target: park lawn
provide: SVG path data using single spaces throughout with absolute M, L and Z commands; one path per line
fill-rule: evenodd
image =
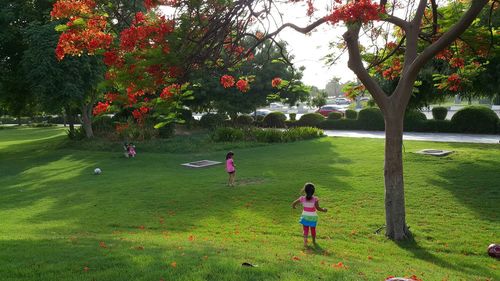
M 375 139 L 327 138 L 293 143 L 242 147 L 234 150 L 237 169 L 237 188 L 225 187 L 227 176 L 222 166 L 200 169 L 184 168 L 179 163 L 203 159 L 224 160 L 226 143 L 211 150 L 170 153 L 141 152 L 141 144 L 137 146 L 138 158 L 126 160 L 121 153 L 107 150 L 75 149 L 75 143 L 68 145 L 62 128 L 0 130 L 0 280 L 166 280 L 384 280 L 388 275 L 405 276 L 415 275 L 425 281 L 444 280 L 500 280 L 500 263 L 486 255 L 486 246 L 499 241 L 500 223 L 498 204 L 500 197 L 500 150 L 498 145 L 451 144 L 407 141 L 404 145 L 407 221 L 414 234 L 412 242 L 396 243 L 374 233 L 384 223 L 383 156 L 383 140 Z M 308 181 L 315 182 L 321 205 L 329 209 L 328 213 L 320 213 L 317 246 L 304 249 L 298 219 L 301 211 L 290 209 L 290 203 L 298 197 L 301 186 Z M 450 149 L 457 152 L 442 159 L 413 153 L 424 148 Z M 92 174 L 94 167 L 100 167 L 104 173 L 98 176 Z M 243 262 L 257 264 L 255 268 L 241 267 Z

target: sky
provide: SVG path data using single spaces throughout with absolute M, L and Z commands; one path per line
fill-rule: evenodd
M 308 36 L 291 29 L 284 29 L 277 37 L 289 43 L 287 49 L 295 57 L 293 61 L 297 67 L 302 66 L 306 67 L 302 81 L 307 85 L 315 86 L 323 90 L 326 84 L 334 77 L 340 78 L 341 83 L 356 79 L 355 75 L 347 66 L 347 54 L 342 55 L 339 61 L 334 66 L 327 66 L 323 58 L 330 52 L 328 48 L 330 42 L 338 43 L 342 42 L 341 36 L 345 32 L 345 28 L 328 24 L 323 24 Z M 306 15 L 306 9 L 304 5 L 298 3 L 293 5 L 287 3 L 284 9 L 284 22 L 292 22 L 301 27 L 307 26 L 309 19 Z M 319 9 L 317 13 L 327 11 L 324 9 Z M 318 5 L 318 8 L 322 7 Z
M 354 74 L 347 66 L 347 54 L 344 54 L 336 64 L 332 66 L 327 66 L 324 60 L 325 55 L 329 53 L 328 47 L 330 42 L 342 43 L 341 36 L 345 30 L 344 28 L 327 24 L 323 24 L 310 34 L 305 35 L 292 29 L 286 29 L 280 32 L 278 39 L 288 42 L 287 49 L 294 57 L 293 62 L 296 67 L 305 66 L 302 81 L 305 85 L 315 86 L 320 89 L 324 89 L 327 83 L 334 77 L 340 78 L 341 84 L 356 78 Z M 290 22 L 302 27 L 306 26 L 311 21 L 306 15 L 306 8 L 303 2 L 293 4 L 287 3 L 279 4 L 283 17 L 283 23 Z M 318 9 L 317 16 L 324 16 L 329 9 L 325 9 L 326 5 L 332 1 L 326 0 L 316 0 L 315 5 Z M 165 7 L 160 7 L 164 14 L 169 14 L 169 8 Z M 276 29 L 270 29 L 271 32 Z

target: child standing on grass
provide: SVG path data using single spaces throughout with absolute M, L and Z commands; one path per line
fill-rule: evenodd
M 226 170 L 229 175 L 228 184 L 228 186 L 230 186 L 234 187 L 235 175 L 235 167 L 233 159 L 234 153 L 231 151 L 229 151 L 226 156 Z
M 311 230 L 311 234 L 314 245 L 316 242 L 316 228 L 318 217 L 316 210 L 323 212 L 327 212 L 327 208 L 321 208 L 319 205 L 319 198 L 313 195 L 315 191 L 315 186 L 311 183 L 306 183 L 303 189 L 303 193 L 306 195 L 300 197 L 292 203 L 292 208 L 295 209 L 300 202 L 303 206 L 303 211 L 299 222 L 303 225 L 304 247 L 308 246 L 307 245 L 308 241 L 309 227 Z

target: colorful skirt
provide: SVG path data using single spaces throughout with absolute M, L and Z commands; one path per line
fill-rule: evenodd
M 302 225 L 310 227 L 316 227 L 318 219 L 318 216 L 314 213 L 311 214 L 303 213 L 300 218 L 300 221 L 299 221 Z

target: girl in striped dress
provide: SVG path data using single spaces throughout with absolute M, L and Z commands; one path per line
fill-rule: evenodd
M 318 197 L 314 196 L 315 188 L 312 183 L 306 183 L 304 187 L 303 192 L 307 195 L 300 197 L 292 203 L 292 208 L 296 208 L 299 203 L 303 205 L 303 211 L 299 222 L 303 225 L 304 245 L 306 248 L 308 241 L 309 228 L 311 230 L 311 234 L 313 243 L 316 243 L 316 228 L 318 217 L 316 210 L 323 212 L 327 212 L 327 208 L 321 208 L 319 205 L 319 201 Z

